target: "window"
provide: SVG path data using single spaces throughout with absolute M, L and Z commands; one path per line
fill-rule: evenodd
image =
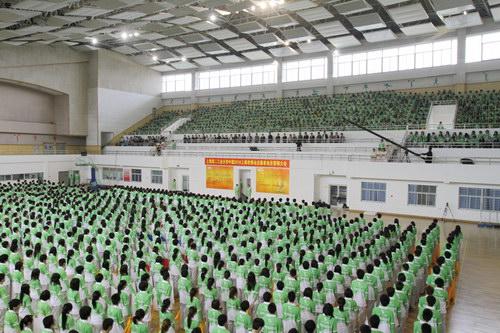
M 448 40 L 446 41 L 442 41 L 433 43 L 433 67 L 449 65 L 457 64 L 457 51 L 456 53 L 457 45 L 457 40 Z
M 416 68 L 436 67 L 438 66 L 453 65 L 457 63 L 457 39 L 452 39 L 432 43 L 409 45 L 397 48 L 390 48 L 352 54 L 340 55 L 334 55 L 333 60 L 333 77 L 349 76 L 408 70 L 412 70 Z M 499 45 L 494 47 L 500 47 Z
M 416 45 L 415 50 L 415 60 L 416 66 L 415 66 L 417 69 L 422 68 L 432 67 L 433 63 L 433 44 L 431 43 L 425 43 L 427 44 L 422 44 Z
M 497 52 L 500 48 L 500 32 L 494 32 L 485 34 L 473 36 L 468 36 L 466 39 L 466 54 L 465 59 L 466 63 L 476 62 L 495 59 L 500 59 L 500 54 Z
M 39 172 L 35 173 L 17 174 L 14 174 L 0 175 L 0 181 L 22 180 L 43 180 L 43 172 Z
M 367 68 L 367 54 L 365 53 L 359 53 L 357 54 L 353 54 L 352 59 L 352 75 L 361 75 L 366 74 Z
M 282 81 L 285 82 L 304 81 L 308 80 L 325 79 L 326 77 L 326 72 L 327 60 L 324 56 L 323 58 L 319 58 L 296 61 L 292 61 L 284 62 L 282 66 Z
M 436 186 L 426 185 L 422 185 L 408 184 L 408 205 L 435 206 L 436 202 Z
M 382 72 L 382 51 L 373 51 L 367 53 L 368 62 L 367 63 L 367 73 L 369 74 L 378 73 Z
M 191 88 L 192 82 L 192 74 L 190 73 L 185 74 L 169 75 L 163 76 L 163 92 L 171 92 L 190 91 L 193 89 Z
M 399 48 L 399 62 L 398 60 L 399 66 L 399 70 L 410 70 L 415 68 L 415 46 L 406 46 L 408 47 L 403 47 Z
M 361 199 L 362 201 L 366 201 L 385 202 L 386 200 L 386 184 L 384 183 L 370 182 L 362 182 L 361 185 Z
M 109 180 L 118 181 L 122 181 L 123 179 L 123 169 L 119 168 L 103 168 L 102 172 L 102 176 L 103 180 Z
M 237 68 L 226 70 L 207 71 L 196 73 L 196 78 L 195 89 L 200 90 L 226 88 L 268 84 L 273 84 L 277 82 L 277 65 L 273 63 L 273 64 Z
M 469 209 L 495 211 L 500 211 L 500 189 L 469 188 L 465 187 L 459 187 L 459 208 L 465 209 Z
M 12 180 L 12 175 L 0 175 L 0 181 L 8 181 Z
M 154 184 L 163 184 L 163 171 L 161 170 L 151 170 L 151 182 Z
M 132 181 L 135 182 L 142 182 L 142 170 L 140 169 L 132 169 Z
M 383 72 L 387 72 L 396 71 L 398 70 L 398 50 L 399 49 L 395 48 L 393 49 L 385 49 L 384 48 L 382 57 L 383 61 Z

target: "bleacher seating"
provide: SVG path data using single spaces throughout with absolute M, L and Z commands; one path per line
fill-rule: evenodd
M 500 148 L 500 134 L 496 130 L 492 133 L 487 129 L 477 131 L 473 130 L 469 133 L 444 131 L 434 132 L 427 132 L 423 131 L 419 132 L 410 132 L 406 139 L 406 145 L 410 147 L 427 147 L 429 146 L 441 148 Z
M 211 106 L 201 106 L 190 113 L 191 120 L 180 127 L 176 132 L 181 134 L 281 132 L 348 130 L 356 128 L 348 124 L 344 118 L 373 129 L 405 129 L 408 124 L 414 128 L 424 128 L 431 102 L 444 101 L 456 101 L 458 106 L 456 121 L 457 126 L 474 128 L 489 127 L 500 123 L 500 94 L 496 91 L 480 91 L 457 93 L 447 90 L 423 94 L 391 91 L 281 98 L 247 101 L 240 101 L 227 104 Z M 161 113 L 145 125 L 130 134 L 135 135 L 159 135 L 162 129 L 175 121 L 182 111 L 168 111 Z
M 458 102 L 458 111 L 456 121 L 457 124 L 469 124 L 469 127 L 479 128 L 486 124 L 496 124 L 500 123 L 500 93 L 497 91 L 485 91 L 481 90 L 477 91 L 456 94 L 456 99 Z
M 260 131 L 269 132 L 343 128 L 346 124 L 344 117 L 366 126 L 373 128 L 404 126 L 408 124 L 424 124 L 431 101 L 437 99 L 449 99 L 451 94 L 419 94 L 395 92 L 367 92 L 355 94 L 342 94 L 327 96 L 312 96 L 237 102 L 227 105 L 199 108 L 193 112 L 191 121 L 187 123 L 179 129 L 179 133 L 251 132 Z
M 271 133 L 266 134 L 262 133 L 248 133 L 225 135 L 218 134 L 184 135 L 183 138 L 183 143 L 285 143 L 295 143 L 299 142 L 304 143 L 345 143 L 345 137 L 343 133 L 333 132 L 328 133 L 327 131 L 314 133 L 314 132 L 297 133 L 289 133 L 288 135 L 285 133 L 275 133 L 274 135 Z
M 153 119 L 129 134 L 134 135 L 157 135 L 161 133 L 162 129 L 173 123 L 179 116 L 179 112 L 168 111 L 162 112 L 153 117 Z

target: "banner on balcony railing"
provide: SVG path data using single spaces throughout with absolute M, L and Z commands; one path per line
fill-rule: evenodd
M 260 159 L 253 159 L 231 158 L 213 158 L 207 157 L 209 158 L 205 158 L 205 165 L 211 165 L 232 166 L 255 167 L 270 167 L 285 168 L 289 168 L 290 164 L 289 160 Z

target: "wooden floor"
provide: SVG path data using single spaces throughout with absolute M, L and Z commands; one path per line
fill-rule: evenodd
M 480 228 L 475 224 L 463 223 L 441 222 L 441 236 L 443 243 L 445 238 L 458 223 L 461 227 L 464 235 L 461 257 L 461 270 L 457 290 L 456 301 L 449 311 L 447 325 L 447 332 L 454 333 L 487 333 L 500 332 L 500 229 Z M 420 234 L 430 222 L 426 220 L 415 220 Z M 415 317 L 411 315 L 405 333 L 413 333 L 411 319 Z M 400 218 L 401 224 L 405 225 L 410 221 L 405 218 Z M 391 221 L 387 216 L 386 221 Z

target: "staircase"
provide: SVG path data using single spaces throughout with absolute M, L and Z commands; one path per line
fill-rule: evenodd
M 191 118 L 185 117 L 181 118 L 179 118 L 174 122 L 168 126 L 162 129 L 161 134 L 163 136 L 167 137 L 174 133 L 175 131 L 187 122 L 191 120 Z
M 457 101 L 437 101 L 432 103 L 428 114 L 426 126 L 426 130 L 453 129 L 455 126 L 455 121 L 457 110 Z

